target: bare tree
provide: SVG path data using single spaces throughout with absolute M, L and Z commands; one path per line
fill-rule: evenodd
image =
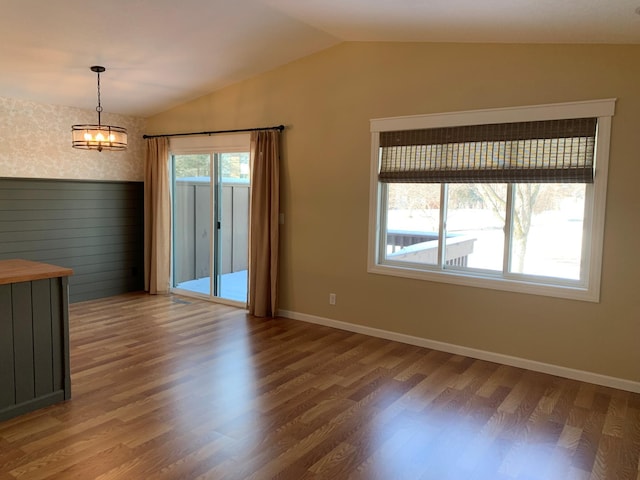
M 515 195 L 512 216 L 511 234 L 513 239 L 512 260 L 512 270 L 519 272 L 524 271 L 524 263 L 532 220 L 537 201 L 541 191 L 542 184 L 527 183 L 514 185 Z M 496 216 L 500 219 L 503 225 L 506 220 L 506 197 L 503 193 L 504 189 L 492 184 L 473 184 L 472 187 Z

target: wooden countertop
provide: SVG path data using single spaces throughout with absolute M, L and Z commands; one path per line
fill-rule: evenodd
M 74 270 L 49 264 L 19 259 L 12 259 L 10 260 L 0 260 L 0 285 L 14 283 L 30 281 L 42 279 L 59 277 L 72 275 Z

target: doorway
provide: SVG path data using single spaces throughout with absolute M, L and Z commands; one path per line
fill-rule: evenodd
M 248 151 L 212 151 L 205 153 L 184 153 L 172 155 L 173 187 L 173 257 L 172 286 L 174 290 L 239 303 L 246 304 L 248 292 L 247 272 L 248 268 L 248 245 L 250 174 Z

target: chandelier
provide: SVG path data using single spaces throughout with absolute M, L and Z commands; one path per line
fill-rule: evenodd
M 98 104 L 96 108 L 98 115 L 98 124 L 84 124 L 72 126 L 72 144 L 73 148 L 102 151 L 103 150 L 124 150 L 127 146 L 127 132 L 125 128 L 116 126 L 101 124 L 101 116 L 102 110 L 100 95 L 100 74 L 107 70 L 102 66 L 93 66 L 89 68 L 97 74 L 97 94 Z

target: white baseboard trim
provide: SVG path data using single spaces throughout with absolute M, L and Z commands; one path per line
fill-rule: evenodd
M 511 366 L 571 379 L 609 387 L 636 393 L 640 393 L 640 382 L 633 381 L 541 362 L 457 345 L 394 332 L 306 314 L 284 310 L 279 310 L 277 315 L 284 317 L 366 335 L 445 352 Z

